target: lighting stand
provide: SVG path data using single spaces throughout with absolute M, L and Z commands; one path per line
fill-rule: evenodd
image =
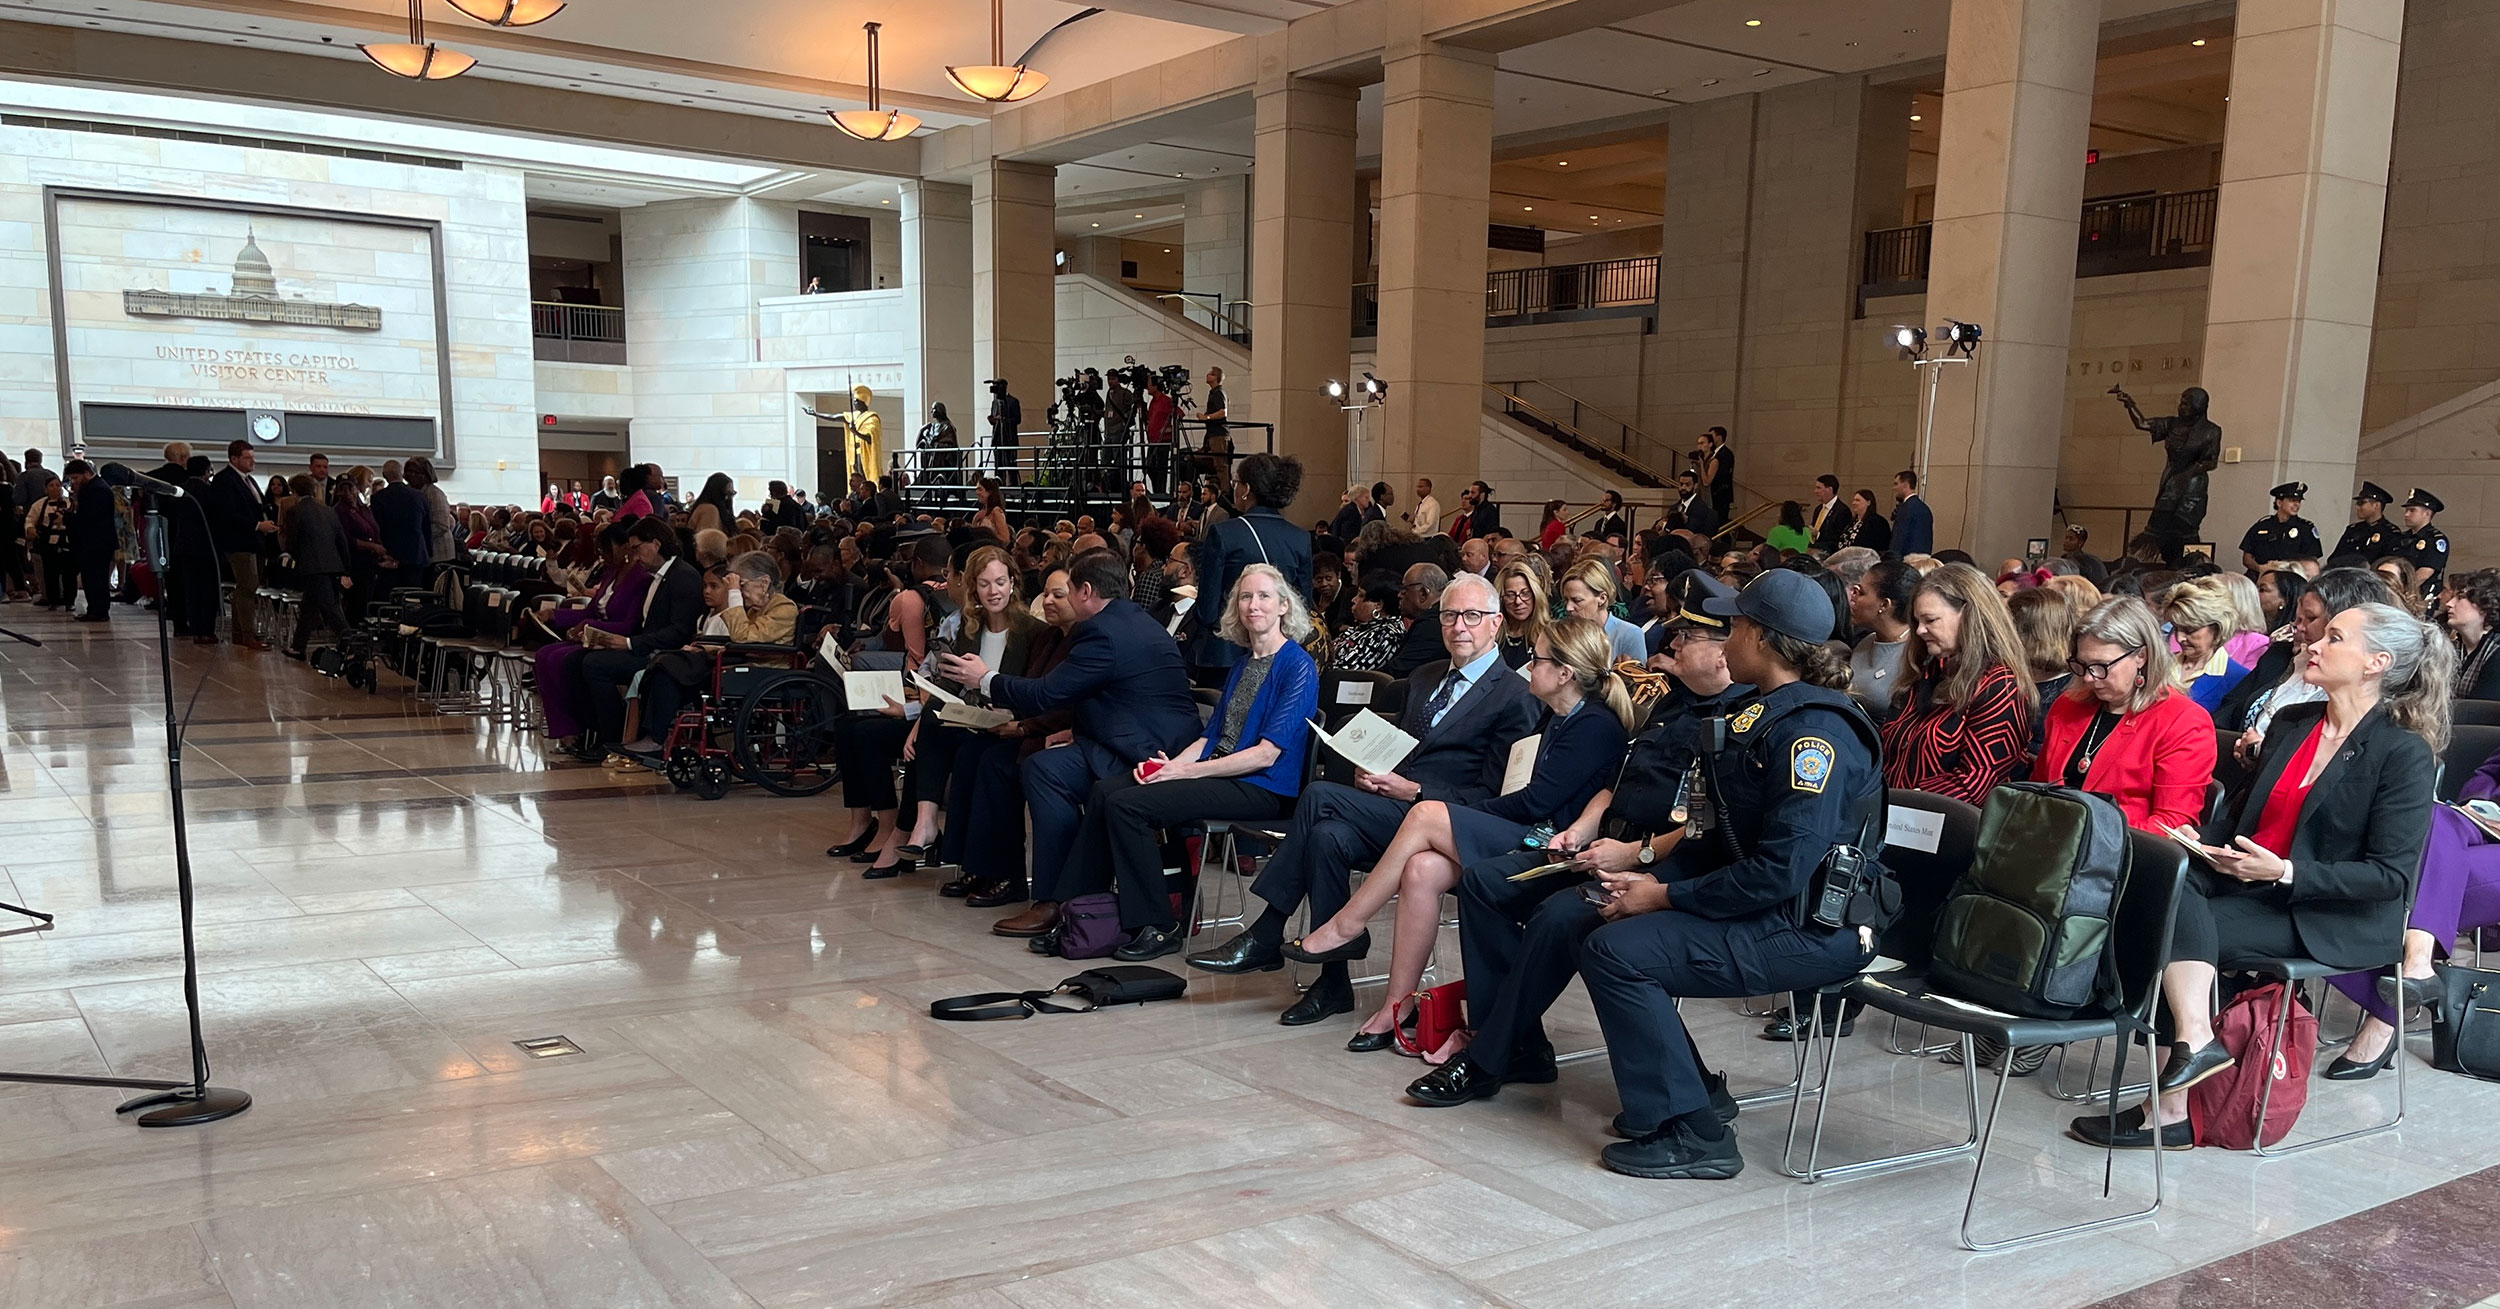
M 1968 354 L 1945 354 L 1930 358 L 1916 358 L 1911 360 L 1913 367 L 1924 371 L 1926 383 L 1920 409 L 1918 451 L 1916 465 L 1920 489 L 1925 489 L 1928 480 L 1936 399 L 1941 374 L 1939 366 L 1949 364 L 1966 364 L 1973 361 Z
M 186 1081 L 25 1073 L 0 1071 L 0 1082 L 124 1088 L 150 1092 L 120 1104 L 115 1113 L 144 1112 L 135 1120 L 140 1127 L 166 1127 L 204 1124 L 239 1114 L 252 1106 L 252 1097 L 244 1091 L 208 1085 L 209 1067 L 201 1026 L 195 924 L 195 889 L 188 845 L 180 767 L 183 721 L 176 711 L 171 660 L 170 605 L 160 603 L 158 610 L 160 668 L 167 737 L 167 760 L 184 960 L 183 991 L 188 1023 L 192 1077 Z M 151 496 L 150 515 L 159 519 L 161 541 L 162 501 Z M 160 576 L 165 575 L 166 560 L 156 560 Z M 194 510 L 205 515 L 205 509 L 193 501 Z

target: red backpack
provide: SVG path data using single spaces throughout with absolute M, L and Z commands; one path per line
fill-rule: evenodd
M 2236 1060 L 2233 1066 L 2198 1083 L 2189 1093 L 2189 1110 L 2195 1144 L 2247 1151 L 2257 1145 L 2258 1110 L 2271 1082 L 2271 1099 L 2266 1104 L 2266 1146 L 2275 1145 L 2290 1132 L 2305 1105 L 2317 1042 L 2318 1018 L 2283 983 L 2269 983 L 2238 994 L 2215 1021 L 2216 1036 Z M 2291 1007 L 2282 1050 L 2272 1048 L 2275 1022 L 2286 1004 Z

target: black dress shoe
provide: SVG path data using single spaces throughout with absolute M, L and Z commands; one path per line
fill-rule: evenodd
M 2377 980 L 2377 993 L 2383 1002 L 2399 1010 L 2416 1006 L 2426 1008 L 2435 1020 L 2443 1017 L 2444 997 L 2438 978 L 2418 978 L 2395 976 L 2383 976 Z
M 1555 1052 L 1549 1044 L 1536 1050 L 1516 1050 L 1510 1062 L 1510 1070 L 1500 1079 L 1506 1084 L 1551 1084 L 1558 1081 L 1559 1075 Z
M 861 875 L 862 879 L 875 880 L 891 879 L 916 870 L 916 862 L 908 858 L 901 858 L 895 864 L 883 867 L 871 866 L 862 870 Z
M 1128 943 L 1114 949 L 1111 956 L 1123 962 L 1142 962 L 1179 952 L 1185 943 L 1186 935 L 1178 926 L 1160 927 L 1151 925 L 1140 929 Z
M 1853 1033 L 1855 1019 L 1863 1008 L 1862 1002 L 1850 1002 L 1844 1006 L 1837 998 L 1824 1000 L 1824 1032 L 1827 1036 L 1846 1037 Z M 1794 1020 L 1793 1006 L 1780 1008 L 1761 1030 L 1760 1038 L 1767 1041 L 1792 1042 L 1804 1040 L 1807 1034 L 1807 1026 Z
M 1278 948 L 1283 957 L 1302 963 L 1316 965 L 1360 960 L 1367 957 L 1371 944 L 1370 933 L 1366 930 L 1342 945 L 1325 951 L 1312 951 L 1303 947 L 1301 937 L 1287 941 Z
M 2210 1077 L 2234 1066 L 2236 1060 L 2218 1040 L 2214 1040 L 2192 1051 L 2183 1043 L 2173 1043 L 2162 1069 L 2158 1085 L 2161 1092 L 2170 1093 L 2185 1090 Z
M 1001 879 L 983 882 L 971 889 L 965 900 L 966 906 L 977 909 L 986 909 L 1021 903 L 1030 898 L 1027 884 L 1020 879 Z
M 1446 1063 L 1413 1082 L 1406 1090 L 1409 1098 L 1426 1107 L 1453 1107 L 1470 1101 L 1491 1098 L 1499 1092 L 1502 1081 L 1481 1069 L 1462 1051 Z
M 1395 1039 L 1393 1032 L 1381 1032 L 1375 1033 L 1359 1031 L 1346 1041 L 1345 1047 L 1349 1052 L 1360 1053 L 1376 1052 L 1391 1047 Z
M 2161 1125 L 2158 1138 L 2148 1125 L 2144 1106 L 2138 1105 L 2116 1115 L 2116 1131 L 2112 1133 L 2112 1119 L 2106 1114 L 2084 1115 L 2071 1121 L 2067 1133 L 2072 1138 L 2090 1145 L 2121 1149 L 2148 1149 L 2156 1147 L 2172 1151 L 2192 1149 L 2195 1145 L 2192 1124 L 2186 1121 Z
M 1283 958 L 1277 946 L 1262 943 L 1252 934 L 1245 931 L 1215 948 L 1186 956 L 1185 961 L 1189 966 L 1204 971 L 1231 974 L 1280 970 L 1283 966 Z
M 1278 1023 L 1288 1026 L 1308 1025 L 1338 1014 L 1351 1013 L 1355 1007 L 1351 985 L 1342 981 L 1333 982 L 1322 980 L 1311 987 L 1302 997 L 1280 1014 Z
M 868 850 L 875 842 L 879 834 L 880 821 L 872 818 L 859 837 L 854 840 L 830 847 L 826 851 L 826 856 L 834 858 L 846 858 L 858 855 Z
M 937 889 L 941 897 L 961 899 L 971 894 L 977 883 L 971 876 L 965 875 L 944 883 Z
M 1663 1125 L 1644 1135 L 1607 1146 L 1601 1151 L 1601 1161 L 1608 1170 L 1629 1176 L 1657 1180 L 1729 1180 L 1742 1173 L 1744 1163 L 1735 1135 L 1723 1128 L 1715 1141 L 1700 1137 L 1680 1120 Z
M 1724 1077 L 1717 1074 L 1705 1074 L 1705 1083 L 1708 1089 L 1710 1107 L 1722 1124 L 1732 1124 L 1739 1116 L 1741 1109 L 1734 1097 L 1728 1092 Z M 1612 1135 L 1629 1140 L 1636 1139 L 1655 1131 L 1655 1127 L 1635 1128 L 1627 1119 L 1625 1114 L 1619 1112 L 1609 1123 Z
M 2401 1044 L 2395 1033 L 2391 1033 L 2387 1044 L 2378 1057 L 2365 1063 L 2356 1062 L 2340 1053 L 2321 1075 L 2332 1080 L 2368 1080 L 2390 1066 Z

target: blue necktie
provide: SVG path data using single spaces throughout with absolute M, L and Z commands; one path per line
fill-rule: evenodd
M 1435 727 L 1450 707 L 1463 681 L 1463 674 L 1460 669 L 1452 668 L 1425 707 L 1424 724 L 1427 730 Z

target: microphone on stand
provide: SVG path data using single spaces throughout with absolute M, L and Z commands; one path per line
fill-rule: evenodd
M 111 486 L 140 489 L 155 494 L 178 498 L 188 494 L 182 486 L 136 471 L 123 464 L 107 462 L 99 468 L 98 475 Z

